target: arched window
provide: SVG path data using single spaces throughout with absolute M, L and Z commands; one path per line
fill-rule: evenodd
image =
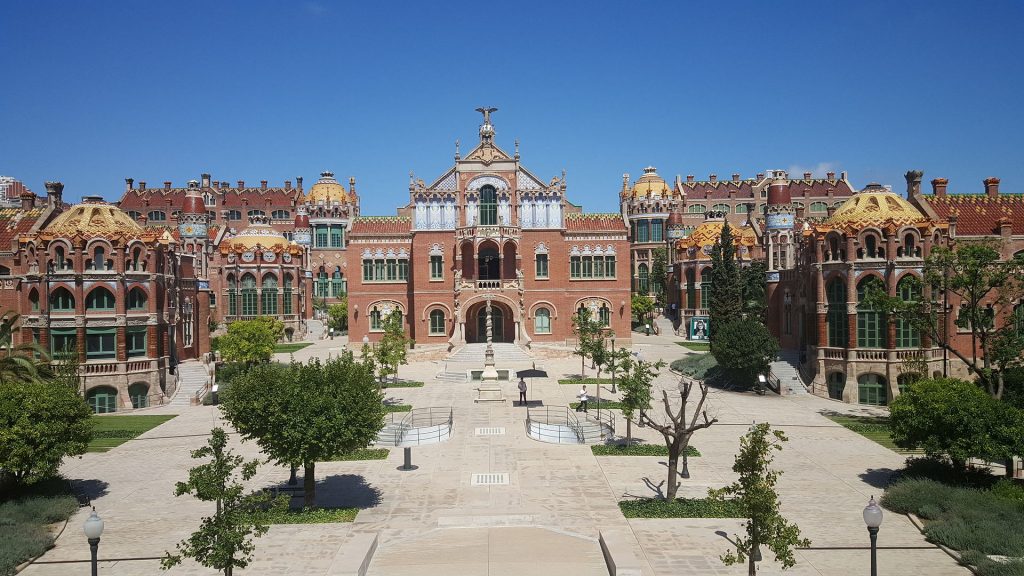
M 842 372 L 836 371 L 828 374 L 827 380 L 828 394 L 830 399 L 842 400 L 846 381 L 846 375 Z
M 602 326 L 610 326 L 611 318 L 611 312 L 607 305 L 603 304 L 598 311 L 598 318 Z
M 229 210 L 227 215 L 227 219 L 235 221 L 241 220 L 241 212 L 238 210 Z
M 149 385 L 143 382 L 136 382 L 128 387 L 128 392 L 133 408 L 145 408 L 149 406 L 149 399 L 148 395 L 149 389 Z
M 921 341 L 919 328 L 909 321 L 905 319 L 898 317 L 895 322 L 896 336 L 896 348 L 916 348 L 920 347 Z M 921 290 L 919 282 L 913 277 L 908 275 L 901 279 L 897 286 L 897 290 L 900 297 L 904 302 L 918 302 L 921 298 Z
M 227 278 L 228 288 L 228 297 L 229 309 L 228 314 L 231 316 L 238 316 L 238 288 L 236 280 L 234 276 L 229 274 Z
M 640 220 L 636 221 L 635 232 L 636 230 L 635 239 L 636 242 L 642 243 L 650 241 L 649 230 L 649 224 L 647 220 Z
M 63 247 L 59 246 L 55 248 L 55 266 L 56 270 L 66 270 L 70 268 L 69 263 L 65 256 L 65 252 Z
M 146 310 L 147 306 L 147 295 L 140 287 L 133 287 L 128 294 L 128 309 L 136 311 Z
M 241 298 L 242 308 L 241 312 L 243 316 L 256 316 L 258 313 L 258 300 L 256 286 L 256 278 L 251 274 L 247 274 L 242 277 L 241 284 Z
M 138 220 L 141 216 L 141 213 L 137 211 L 126 211 L 127 215 L 134 220 Z
M 104 248 L 100 246 L 96 248 L 94 252 L 94 256 L 92 264 L 92 269 L 96 271 L 104 271 L 108 268 L 106 268 L 105 252 Z
M 705 213 L 707 208 L 706 205 L 700 204 L 692 204 L 687 206 L 687 213 Z
M 818 201 L 819 202 L 812 202 L 810 205 L 810 212 L 821 213 L 827 212 L 828 208 L 827 203 Z
M 272 218 L 276 220 L 289 219 L 290 217 L 290 210 L 285 210 L 279 209 L 272 212 Z
M 906 257 L 917 257 L 917 249 L 914 235 L 910 233 L 905 235 L 903 245 L 903 255 Z
M 113 310 L 115 306 L 115 297 L 111 291 L 103 287 L 98 287 L 89 292 L 86 298 L 86 310 L 93 310 L 102 311 Z
M 382 316 L 380 311 L 375 305 L 371 310 L 369 315 L 370 329 L 372 331 L 382 331 Z
M 721 212 L 727 214 L 731 212 L 730 206 L 727 204 L 720 203 L 712 206 L 711 210 L 715 212 Z
M 293 314 L 292 313 L 293 308 L 292 301 L 293 296 L 292 287 L 293 280 L 291 274 L 285 274 L 283 278 L 282 287 L 282 314 L 287 315 Z
M 858 303 L 857 308 L 857 346 L 863 348 L 886 348 L 885 327 L 885 316 L 882 312 L 871 307 L 865 300 L 873 289 L 884 290 L 884 284 L 875 276 L 870 276 L 860 281 L 857 286 Z
M 735 211 L 736 214 L 745 214 L 749 213 L 749 205 L 745 203 L 741 203 L 736 206 Z
M 331 281 L 331 296 L 335 298 L 340 298 L 346 294 L 344 278 L 338 266 L 332 274 Z
M 858 377 L 859 398 L 858 399 L 860 404 L 875 405 L 883 406 L 887 405 L 886 378 L 877 374 L 863 374 Z
M 322 298 L 326 298 L 329 296 L 328 279 L 327 273 L 321 268 L 317 275 L 316 290 L 316 295 Z
M 106 386 L 100 386 L 90 390 L 86 395 L 87 402 L 92 409 L 94 413 L 112 413 L 116 411 L 117 405 L 117 389 Z
M 637 280 L 636 291 L 637 293 L 646 295 L 649 291 L 649 270 L 647 264 L 642 263 L 637 266 Z
M 75 298 L 69 290 L 63 287 L 59 287 L 50 293 L 49 307 L 51 311 L 74 311 L 75 307 Z
M 828 334 L 828 346 L 844 348 L 848 347 L 848 325 L 846 288 L 844 278 L 835 278 L 827 284 L 826 293 L 828 308 L 827 314 Z
M 686 305 L 688 309 L 694 309 L 696 306 L 696 287 L 695 272 L 692 268 L 686 271 Z
M 140 271 L 144 270 L 144 263 L 142 260 L 142 252 L 141 248 L 137 247 L 132 251 L 132 256 L 128 263 L 129 264 L 125 267 L 129 270 L 136 271 Z
M 480 188 L 480 225 L 497 225 L 497 196 L 496 189 L 490 185 L 486 185 Z
M 701 271 L 700 300 L 700 308 L 706 309 L 709 307 L 712 287 L 711 274 L 711 268 L 706 268 Z
M 263 277 L 261 298 L 262 300 L 262 315 L 267 316 L 277 316 L 277 291 L 278 286 L 277 279 L 273 276 L 268 274 Z
M 39 297 L 39 293 L 37 289 L 34 288 L 30 290 L 28 298 L 33 312 L 37 312 L 40 310 Z
M 445 316 L 443 310 L 436 309 L 431 311 L 429 316 L 430 324 L 430 335 L 443 335 L 446 333 L 445 326 Z
M 537 334 L 551 334 L 551 318 L 550 311 L 546 308 L 537 308 L 535 315 L 535 323 L 534 332 Z
M 265 216 L 265 212 L 263 210 L 255 209 L 250 209 L 252 210 L 248 210 L 247 215 L 248 217 L 259 216 Z
M 153 210 L 148 212 L 147 217 L 149 222 L 159 222 L 166 221 L 167 217 L 165 211 Z
M 873 234 L 869 234 L 865 236 L 865 257 L 869 258 L 873 258 L 877 257 L 877 238 Z

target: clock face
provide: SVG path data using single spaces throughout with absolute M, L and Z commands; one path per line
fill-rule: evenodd
M 292 257 L 291 254 L 287 253 L 284 253 L 282 257 L 283 261 L 287 263 L 287 262 L 291 262 Z
M 255 253 L 251 251 L 247 251 L 242 254 L 241 258 L 243 262 L 250 262 L 254 261 L 255 257 Z
M 191 235 L 193 232 L 193 227 L 191 226 L 186 226 L 184 230 L 185 234 L 187 235 Z
M 276 258 L 276 254 L 272 251 L 268 250 L 263 252 L 262 256 L 264 261 L 269 262 L 273 262 Z

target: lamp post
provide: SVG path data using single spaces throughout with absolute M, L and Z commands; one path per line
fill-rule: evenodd
M 883 517 L 883 512 L 872 496 L 863 511 L 863 518 L 870 536 L 871 548 L 871 554 L 870 558 L 871 568 L 870 576 L 877 576 L 877 536 Z
M 97 576 L 98 572 L 98 547 L 104 527 L 104 521 L 97 515 L 94 506 L 84 525 L 84 532 L 87 537 L 91 552 L 91 572 L 92 576 Z

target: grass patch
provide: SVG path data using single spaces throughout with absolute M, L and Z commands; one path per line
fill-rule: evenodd
M 677 341 L 676 344 L 680 346 L 696 352 L 706 352 L 710 351 L 710 344 L 706 342 L 697 342 Z
M 424 382 L 420 381 L 410 381 L 400 380 L 396 382 L 386 382 L 382 383 L 382 388 L 415 388 L 424 386 Z
M 586 378 L 575 378 L 559 379 L 557 383 L 567 385 L 573 385 L 610 384 L 613 382 L 611 378 L 599 378 L 590 377 Z
M 287 509 L 281 510 L 273 509 L 262 512 L 258 516 L 259 521 L 268 524 L 318 524 L 352 522 L 358 514 L 359 508 L 304 508 L 300 509 Z
M 280 343 L 275 345 L 274 349 L 274 353 L 293 353 L 309 346 L 313 343 L 309 342 L 299 342 L 297 343 Z
M 599 403 L 594 399 L 588 401 L 588 410 L 593 409 L 597 409 L 599 404 L 601 409 L 622 409 L 623 405 L 620 401 L 613 401 L 603 400 Z M 575 409 L 580 406 L 580 402 L 570 403 L 570 408 Z
M 674 361 L 670 364 L 670 368 L 674 371 L 682 373 L 697 379 L 705 379 L 710 371 L 718 366 L 717 362 L 712 354 L 708 353 L 702 354 L 693 354 Z
M 892 441 L 887 417 L 852 416 L 833 414 L 824 414 L 831 420 L 895 452 L 902 454 L 922 454 L 922 450 L 907 450 L 897 447 Z
M 135 438 L 153 428 L 175 417 L 175 415 L 146 415 L 104 416 L 94 415 L 92 419 L 93 427 L 93 440 L 89 443 L 87 451 L 92 452 L 105 452 L 127 441 Z
M 695 499 L 678 498 L 671 502 L 658 498 L 645 498 L 647 499 L 624 500 L 619 502 L 620 509 L 626 518 L 743 518 L 743 512 L 741 507 L 735 500 L 728 500 L 718 501 L 705 498 Z
M 668 446 L 655 444 L 634 444 L 627 446 L 623 444 L 606 444 L 604 445 L 591 445 L 593 455 L 602 456 L 651 456 L 668 457 Z M 693 446 L 688 446 L 686 450 L 687 457 L 697 457 L 701 456 L 700 452 Z
M 389 450 L 385 448 L 365 448 L 324 460 L 325 461 L 352 461 L 375 460 L 382 460 L 387 458 L 389 454 Z
M 385 413 L 393 413 L 410 412 L 413 406 L 406 404 L 385 404 Z
M 0 541 L 0 575 L 6 576 L 14 573 L 14 568 L 19 564 L 41 554 L 53 546 L 53 536 L 48 529 L 47 524 L 65 521 L 76 512 L 79 506 L 76 498 L 70 494 L 67 483 L 62 480 L 45 482 L 31 486 L 26 492 L 8 495 L 16 498 L 0 504 L 0 533 L 3 537 Z

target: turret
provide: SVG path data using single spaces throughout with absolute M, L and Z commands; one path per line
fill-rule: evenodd
M 310 246 L 312 242 L 312 231 L 308 215 L 304 204 L 299 204 L 296 210 L 296 214 L 294 224 L 293 241 L 298 244 L 304 246 Z

